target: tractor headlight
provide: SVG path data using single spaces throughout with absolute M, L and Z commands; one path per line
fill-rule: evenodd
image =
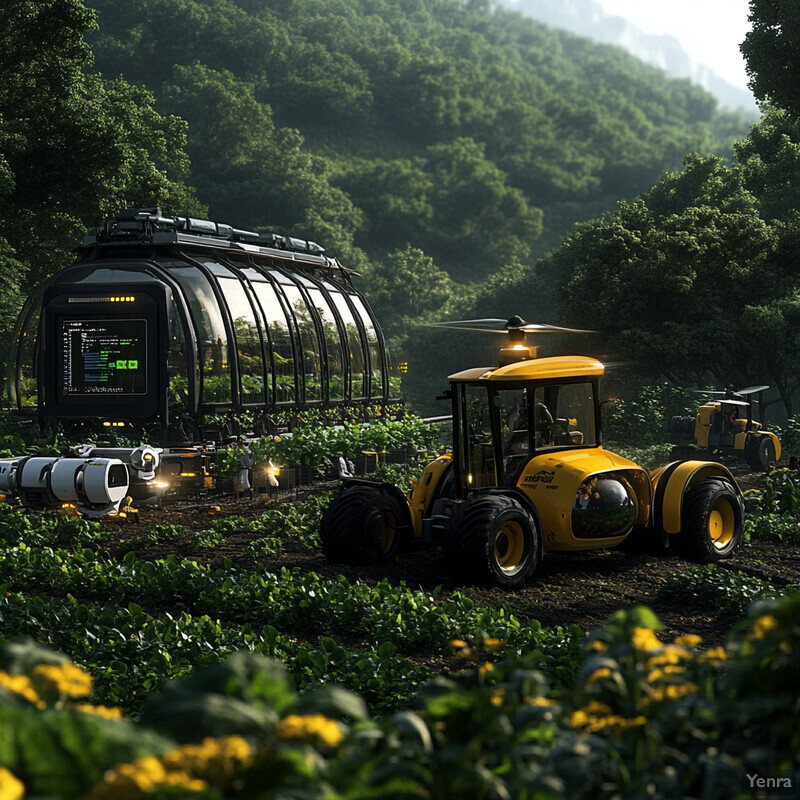
M 576 494 L 571 517 L 573 535 L 577 538 L 590 539 L 609 538 L 623 535 L 629 531 L 637 518 L 637 506 L 634 492 L 626 479 L 619 475 L 606 473 L 589 477 L 581 485 Z

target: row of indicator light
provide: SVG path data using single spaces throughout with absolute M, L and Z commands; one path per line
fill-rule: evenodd
M 131 302 L 135 301 L 135 296 L 112 296 L 108 298 L 110 302 Z
M 120 421 L 105 421 L 101 424 L 106 427 L 123 427 L 128 423 Z

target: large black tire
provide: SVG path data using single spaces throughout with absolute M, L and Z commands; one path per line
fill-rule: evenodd
M 357 485 L 343 489 L 331 502 L 321 518 L 320 533 L 323 552 L 332 563 L 375 564 L 391 561 L 397 556 L 403 543 L 409 536 L 411 527 L 410 514 L 407 504 L 385 487 Z
M 742 543 L 744 523 L 743 505 L 740 497 L 728 482 L 717 479 L 706 479 L 689 488 L 683 502 L 681 531 L 677 536 L 678 550 L 685 559 L 697 563 L 711 563 L 732 557 Z
M 776 453 L 775 446 L 770 436 L 751 436 L 746 441 L 744 450 L 745 460 L 752 469 L 758 471 L 765 471 L 776 459 Z
M 453 539 L 448 548 L 448 560 L 452 571 L 460 578 L 481 583 L 490 582 L 507 589 L 519 588 L 538 565 L 540 549 L 540 534 L 534 515 L 514 498 L 504 495 L 479 494 L 470 496 L 461 504 L 454 523 Z

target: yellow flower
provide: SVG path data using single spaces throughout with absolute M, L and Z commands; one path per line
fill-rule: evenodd
M 647 651 L 661 649 L 663 645 L 652 629 L 640 627 L 635 627 L 633 630 L 632 640 L 633 644 L 637 649 Z
M 450 646 L 456 649 L 468 648 L 468 644 L 464 640 L 458 639 L 452 639 L 450 642 Z
M 700 636 L 693 634 L 684 634 L 674 638 L 673 642 L 675 645 L 689 648 L 695 648 L 702 642 L 702 638 Z
M 0 767 L 0 800 L 22 800 L 25 792 L 24 786 L 10 771 L 3 767 Z
M 253 758 L 250 746 L 242 736 L 228 736 L 216 739 L 208 737 L 198 744 L 187 744 L 165 754 L 162 758 L 162 762 L 169 770 L 187 773 L 217 783 L 226 781 L 233 777 L 239 768 L 249 766 Z
M 673 702 L 689 694 L 697 693 L 697 686 L 693 684 L 682 684 L 678 685 L 670 684 L 655 689 L 652 694 L 643 701 L 644 705 L 649 705 L 666 701 Z
M 334 747 L 342 741 L 343 736 L 339 723 L 320 714 L 313 714 L 309 715 L 289 715 L 275 726 L 275 733 L 279 738 L 289 740 L 300 740 L 317 739 L 329 746 Z
M 123 713 L 121 709 L 117 707 L 111 707 L 99 705 L 85 704 L 70 704 L 67 708 L 83 713 L 94 715 L 105 719 L 114 720 L 123 719 Z
M 498 638 L 487 638 L 483 643 L 484 647 L 489 650 L 497 650 L 503 646 L 503 641 Z
M 759 640 L 764 638 L 767 632 L 778 627 L 778 621 L 772 614 L 766 614 L 757 618 L 754 623 L 752 629 L 747 638 L 750 640 Z
M 598 639 L 596 639 L 589 642 L 587 646 L 588 649 L 600 652 L 604 652 L 609 649 L 609 645 L 605 642 Z
M 612 733 L 616 733 L 628 728 L 645 725 L 647 721 L 645 717 L 641 715 L 631 718 L 627 718 L 612 714 L 610 708 L 605 704 L 594 702 L 572 713 L 570 717 L 570 724 L 584 734 L 595 733 L 606 730 Z
M 13 675 L 0 670 L 0 686 L 15 694 L 20 696 L 39 708 L 43 708 L 47 705 L 39 696 L 34 687 L 29 677 L 25 675 Z
M 501 688 L 497 688 L 492 694 L 490 701 L 492 705 L 499 706 L 503 704 L 505 697 L 505 689 Z
M 486 674 L 494 669 L 494 664 L 490 662 L 486 662 L 480 666 L 478 671 L 482 675 Z
M 65 663 L 60 665 L 51 665 L 41 664 L 34 667 L 32 671 L 33 677 L 45 686 L 47 690 L 68 697 L 84 697 L 90 695 L 92 690 L 92 679 L 90 675 L 71 663 Z
M 718 646 L 719 647 L 712 648 L 700 654 L 697 658 L 698 662 L 703 663 L 709 663 L 717 667 L 722 661 L 729 659 L 729 655 L 724 647 Z
M 612 674 L 611 668 L 604 667 L 596 670 L 588 676 L 584 685 L 589 686 L 605 677 L 610 677 Z
M 588 705 L 573 712 L 570 716 L 570 723 L 573 727 L 578 728 L 584 727 L 590 724 L 595 718 L 609 716 L 611 715 L 611 709 L 608 705 L 595 701 L 591 701 Z
M 168 788 L 179 788 L 191 791 L 201 791 L 209 788 L 207 783 L 184 772 L 167 770 L 161 760 L 153 756 L 147 756 L 126 764 L 120 765 L 107 771 L 102 782 L 88 795 L 87 800 L 133 800 L 142 794 Z
M 647 683 L 654 683 L 674 675 L 685 673 L 685 667 L 678 665 L 667 665 L 662 668 L 656 669 L 650 672 L 647 677 Z
M 674 665 L 679 664 L 682 660 L 691 659 L 691 653 L 684 648 L 671 645 L 666 645 L 660 653 L 649 658 L 645 665 L 648 670 L 658 666 L 671 664 Z
M 544 697 L 528 698 L 527 696 L 524 701 L 529 705 L 537 707 L 555 707 L 556 705 L 555 701 Z

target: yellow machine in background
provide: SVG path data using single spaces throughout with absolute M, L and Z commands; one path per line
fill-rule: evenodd
M 500 350 L 500 366 L 469 369 L 449 376 L 453 418 L 453 450 L 426 466 L 409 497 L 390 484 L 358 478 L 346 479 L 321 520 L 322 548 L 332 562 L 374 563 L 393 559 L 407 540 L 444 545 L 452 571 L 466 580 L 489 581 L 510 589 L 522 584 L 548 551 L 573 551 L 621 546 L 659 551 L 675 548 L 689 560 L 704 563 L 731 557 L 742 542 L 743 505 L 739 486 L 725 465 L 699 460 L 675 461 L 650 474 L 640 466 L 602 448 L 599 384 L 605 366 L 593 358 L 578 356 L 535 358 L 535 349 L 525 346 L 525 334 L 569 330 L 526 323 L 517 316 L 507 320 L 473 320 L 449 325 L 508 333 L 509 343 Z
M 721 455 L 742 458 L 753 470 L 764 470 L 781 458 L 781 445 L 777 435 L 764 429 L 761 423 L 753 419 L 753 396 L 769 388 L 765 386 L 754 386 L 738 391 L 729 390 L 702 392 L 713 395 L 720 395 L 720 399 L 707 402 L 700 406 L 695 416 L 675 416 L 668 422 L 669 441 L 676 445 L 672 454 L 684 457 L 694 455 L 705 457 Z

